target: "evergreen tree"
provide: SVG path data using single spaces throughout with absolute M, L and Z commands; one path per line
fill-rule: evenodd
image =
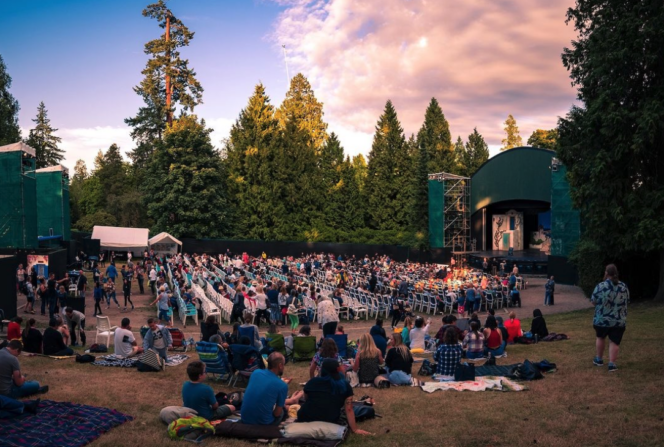
M 481 134 L 478 133 L 477 128 L 475 128 L 473 132 L 468 137 L 468 141 L 465 146 L 464 168 L 463 175 L 470 177 L 489 159 L 489 148 Z
M 362 190 L 360 182 L 362 175 L 358 175 L 357 170 L 350 158 L 347 156 L 341 167 L 341 189 L 340 196 L 343 197 L 337 218 L 340 222 L 340 233 L 344 235 L 358 229 L 364 228 L 364 217 L 365 211 L 362 199 Z M 339 238 L 340 243 L 349 241 L 347 237 Z
M 412 137 L 409 144 L 417 148 L 413 158 L 414 162 L 414 166 L 412 178 L 412 187 L 411 204 L 410 227 L 420 242 L 426 245 L 428 241 L 429 209 L 428 184 L 429 164 L 429 152 L 424 144 L 419 144 Z
M 196 78 L 196 73 L 190 68 L 187 60 L 180 57 L 179 48 L 188 46 L 194 35 L 166 6 L 164 0 L 147 6 L 142 13 L 144 17 L 155 19 L 165 31 L 163 35 L 145 44 L 144 51 L 150 57 L 142 73 L 145 77 L 138 86 L 134 87 L 134 91 L 144 99 L 145 106 L 140 108 L 137 116 L 124 120 L 132 129 L 132 138 L 137 142 L 137 146 L 131 154 L 131 158 L 141 169 L 145 167 L 155 146 L 155 142 L 161 139 L 166 126 L 172 122 L 174 113 L 178 104 L 183 112 L 193 112 L 195 106 L 201 103 L 203 89 Z
M 343 178 L 344 160 L 344 151 L 335 133 L 332 133 L 322 149 L 319 161 L 319 179 L 320 189 L 324 194 L 322 199 L 323 213 L 323 221 L 326 228 L 333 229 L 338 229 L 342 227 L 344 216 L 340 211 L 344 208 L 346 185 Z
M 361 154 L 352 157 L 352 162 L 351 162 L 355 176 L 361 192 L 363 190 L 365 185 L 367 174 L 367 163 L 365 157 Z
M 83 185 L 88 177 L 88 172 L 84 160 L 80 159 L 75 163 L 74 174 L 71 178 L 69 186 L 70 210 L 70 219 L 72 223 L 76 223 L 82 216 L 80 205 Z
M 466 168 L 469 162 L 469 155 L 460 136 L 459 135 L 456 142 L 454 145 L 455 164 L 455 168 L 454 172 L 460 175 L 467 176 L 468 171 Z
M 522 146 L 522 139 L 519 134 L 519 130 L 516 121 L 512 115 L 510 114 L 506 120 L 504 129 L 506 133 L 506 138 L 502 140 L 503 147 L 500 149 L 503 151 L 517 147 Z
M 163 141 L 159 142 L 149 165 L 146 178 L 143 186 L 149 215 L 154 221 L 154 232 L 166 231 L 177 237 L 188 236 L 198 238 L 220 238 L 226 236 L 228 204 L 226 196 L 224 164 L 212 144 L 210 138 L 211 129 L 206 129 L 204 120 L 199 123 L 193 114 L 178 119 L 165 131 Z
M 449 125 L 437 100 L 432 98 L 425 113 L 425 120 L 417 136 L 418 144 L 424 147 L 428 154 L 429 164 L 428 169 L 430 173 L 438 173 L 442 172 L 455 173 L 455 153 L 454 155 Z
M 408 227 L 410 214 L 409 209 L 410 184 L 411 162 L 408 156 L 408 151 L 402 128 L 392 103 L 388 100 L 383 113 L 378 120 L 368 163 L 367 176 L 364 188 L 364 192 L 366 199 L 369 228 L 379 230 L 403 230 Z
M 106 208 L 110 198 L 122 195 L 127 190 L 127 170 L 128 166 L 124 161 L 120 149 L 114 142 L 102 156 L 97 156 L 94 176 L 99 180 L 99 183 L 104 195 L 103 205 L 110 214 L 116 214 L 118 210 Z
M 297 129 L 304 132 L 308 137 L 309 141 L 307 143 L 319 153 L 328 137 L 327 132 L 327 125 L 323 120 L 323 104 L 317 100 L 309 82 L 300 72 L 291 81 L 289 90 L 282 104 L 275 114 L 282 128 L 285 128 L 287 120 L 293 120 Z
M 226 155 L 224 162 L 228 176 L 228 196 L 234 212 L 234 235 L 245 238 L 266 240 L 270 238 L 274 220 L 272 203 L 274 190 L 278 188 L 271 174 L 272 166 L 280 161 L 274 160 L 273 147 L 278 136 L 278 123 L 274 115 L 274 110 L 262 84 L 258 84 L 246 108 L 242 110 L 231 130 L 225 149 Z
M 556 148 L 558 137 L 558 130 L 556 129 L 547 130 L 537 129 L 531 135 L 527 141 L 527 144 L 531 146 L 546 149 L 555 150 Z
M 9 91 L 11 85 L 12 79 L 6 71 L 6 66 L 0 54 L 0 146 L 15 143 L 21 141 L 21 132 L 18 123 L 18 113 L 20 109 L 18 102 Z
M 31 129 L 25 143 L 35 149 L 36 153 L 36 166 L 38 169 L 59 164 L 64 157 L 64 151 L 59 148 L 57 144 L 61 142 L 61 138 L 54 135 L 57 130 L 50 125 L 50 120 L 47 115 L 47 111 L 43 102 L 39 103 L 36 119 L 31 120 L 35 123 L 35 128 Z
M 606 263 L 615 261 L 633 297 L 656 295 L 660 300 L 664 298 L 664 209 L 664 70 L 662 54 L 664 46 L 664 6 L 663 2 L 602 0 L 579 0 L 568 10 L 567 20 L 573 24 L 579 35 L 563 53 L 563 63 L 570 72 L 573 84 L 578 86 L 578 98 L 583 106 L 573 107 L 566 117 L 559 120 L 559 139 L 558 157 L 566 166 L 573 202 L 580 211 L 584 229 L 574 258 L 579 268 L 580 283 L 587 293 L 602 277 Z M 648 267 L 659 262 L 659 282 L 655 281 Z

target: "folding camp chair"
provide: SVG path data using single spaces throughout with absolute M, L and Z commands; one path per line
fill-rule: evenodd
M 287 357 L 287 351 L 283 334 L 270 334 L 269 338 L 266 336 L 266 341 L 269 348 L 274 352 L 278 352 Z
M 196 342 L 196 350 L 199 356 L 199 358 L 206 366 L 206 372 L 208 376 L 212 376 L 217 375 L 216 380 L 222 380 L 231 379 L 232 376 L 230 363 L 226 354 L 217 344 L 206 342 Z
M 348 334 L 329 334 L 324 338 L 330 338 L 334 340 L 337 347 L 339 356 L 343 358 L 347 358 L 347 350 Z
M 292 358 L 293 362 L 301 360 L 311 360 L 315 355 L 317 351 L 316 346 L 316 336 L 299 337 L 295 336 L 297 337 L 293 337 L 293 351 Z
M 254 370 L 264 368 L 262 357 L 257 349 L 252 345 L 231 344 L 230 347 L 232 355 L 232 365 L 234 373 L 229 382 L 229 386 L 236 386 L 239 378 L 244 378 L 247 384 L 248 384 L 249 379 Z

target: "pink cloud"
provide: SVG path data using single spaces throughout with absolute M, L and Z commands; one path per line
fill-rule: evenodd
M 577 95 L 560 60 L 561 51 L 575 36 L 573 29 L 565 24 L 565 13 L 574 0 L 503 0 L 490 2 L 475 0 L 456 2 L 433 0 L 278 0 L 288 8 L 278 17 L 273 38 L 279 44 L 286 44 L 291 72 L 302 71 L 312 83 L 317 95 L 325 104 L 326 117 L 333 125 L 357 132 L 371 133 L 387 99 L 393 100 L 406 134 L 417 132 L 422 122 L 425 109 L 431 97 L 437 97 L 450 124 L 454 140 L 458 134 L 465 138 L 476 126 L 490 144 L 499 144 L 503 136 L 502 123 L 510 112 L 516 117 L 525 141 L 533 129 L 554 127 L 558 116 L 565 114 Z

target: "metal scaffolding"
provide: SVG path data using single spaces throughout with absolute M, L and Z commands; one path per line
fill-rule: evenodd
M 443 184 L 443 247 L 452 249 L 453 254 L 458 255 L 472 251 L 476 249 L 471 242 L 470 231 L 471 227 L 470 204 L 471 197 L 470 184 L 470 178 L 447 173 L 438 173 L 436 174 L 429 174 L 429 180 L 435 180 Z

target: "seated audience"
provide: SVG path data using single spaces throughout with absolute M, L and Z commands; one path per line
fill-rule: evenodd
M 516 315 L 513 310 L 509 315 L 509 319 L 503 324 L 507 330 L 508 334 L 508 340 L 507 338 L 508 343 L 514 343 L 514 339 L 523 335 L 523 332 L 521 326 L 520 320 L 516 319 Z
M 381 351 L 377 348 L 371 335 L 367 334 L 363 334 L 360 339 L 360 346 L 355 358 L 353 369 L 358 374 L 359 382 L 373 384 L 375 379 L 380 373 L 380 366 L 384 361 Z
M 414 326 L 414 322 L 412 317 L 409 316 L 405 318 L 404 322 L 404 326 L 401 333 L 402 338 L 403 342 L 406 346 L 410 348 L 410 332 L 413 328 Z
M 321 365 L 321 373 L 319 377 L 313 378 L 307 382 L 303 390 L 305 401 L 298 412 L 298 422 L 311 422 L 318 421 L 338 424 L 343 423 L 340 419 L 341 409 L 345 411 L 347 424 L 353 433 L 365 435 L 370 433 L 357 428 L 353 406 L 353 391 L 345 377 L 339 362 L 331 358 L 326 358 Z
M 299 391 L 294 393 L 291 398 L 287 398 L 288 386 L 281 378 L 285 368 L 285 359 L 282 354 L 275 352 L 268 357 L 268 368 L 255 371 L 252 375 L 243 398 L 241 417 L 242 423 L 260 425 L 279 425 L 282 420 L 286 418 L 289 406 L 297 404 L 303 393 Z
M 467 351 L 465 351 L 467 359 L 476 359 L 484 357 L 484 337 L 483 333 L 479 331 L 481 325 L 476 321 L 470 321 L 470 330 L 464 338 L 462 347 Z
M 483 333 L 485 338 L 485 355 L 493 357 L 503 357 L 504 355 L 506 340 L 503 340 L 503 336 L 502 331 L 498 328 L 498 324 L 496 318 L 490 315 L 487 320 Z
M 22 416 L 25 414 L 37 414 L 40 401 L 40 399 L 28 401 L 20 401 L 0 394 L 0 420 L 9 419 Z
M 35 353 L 42 354 L 42 345 L 43 337 L 41 332 L 35 326 L 36 322 L 34 318 L 30 318 L 26 323 L 25 329 L 22 334 L 23 351 L 30 353 Z
M 335 335 L 345 335 L 344 328 L 344 326 L 342 325 L 338 325 L 336 330 Z
M 512 306 L 516 306 L 521 307 L 521 299 L 519 290 L 516 287 L 511 290 L 510 294 L 511 302 Z
M 250 338 L 254 347 L 260 351 L 263 347 L 260 338 L 258 328 L 257 326 L 251 323 L 253 320 L 253 313 L 249 310 L 245 310 L 243 314 L 243 319 L 246 323 L 240 325 L 239 330 L 241 336 L 246 336 Z M 251 337 L 247 334 L 253 332 Z
M 535 309 L 533 312 L 533 319 L 531 325 L 531 332 L 532 336 L 541 339 L 549 335 L 545 320 L 544 319 L 541 310 Z
M 200 361 L 192 361 L 187 367 L 187 374 L 190 380 L 183 384 L 182 391 L 183 406 L 195 410 L 198 415 L 208 420 L 214 420 L 225 419 L 235 411 L 235 407 L 231 405 L 219 405 L 216 399 L 213 389 L 204 382 L 206 375 L 206 365 Z
M 114 344 L 115 354 L 124 358 L 128 358 L 133 357 L 144 352 L 143 348 L 138 346 L 135 337 L 131 331 L 130 320 L 129 318 L 123 318 L 121 321 L 121 328 L 115 329 L 114 340 Z
M 464 336 L 464 332 L 456 326 L 457 316 L 451 315 L 443 315 L 442 320 L 443 326 L 440 328 L 435 337 L 439 343 L 443 343 L 444 335 L 445 331 L 450 327 L 454 328 L 457 333 L 458 340 L 463 340 Z
M 453 328 L 449 327 L 444 334 L 443 344 L 439 345 L 435 353 L 434 358 L 436 365 L 436 375 L 453 380 L 456 369 L 462 357 L 463 353 L 462 347 L 458 340 L 457 333 Z
M 417 317 L 415 320 L 415 326 L 410 332 L 410 341 L 411 339 L 410 347 L 411 351 L 416 349 L 419 350 L 424 351 L 426 346 L 425 342 L 428 334 L 428 330 L 430 326 L 430 318 L 427 322 L 426 327 L 424 324 L 424 319 L 421 317 Z
M 43 336 L 43 352 L 45 355 L 56 356 L 70 356 L 74 354 L 73 350 L 67 346 L 64 340 L 63 335 L 59 329 L 63 326 L 63 320 L 57 315 L 49 319 L 49 327 L 45 329 Z
M 21 326 L 23 319 L 17 316 L 13 318 L 10 322 L 7 327 L 7 340 L 11 341 L 12 340 L 21 340 Z
M 398 384 L 411 384 L 412 365 L 414 360 L 411 353 L 407 347 L 403 342 L 401 334 L 395 332 L 392 337 L 393 343 L 393 347 L 387 351 L 387 355 L 385 359 L 385 363 L 389 371 L 389 379 L 391 383 Z
M 343 363 L 343 359 L 339 356 L 338 352 L 338 348 L 334 340 L 330 338 L 326 338 L 328 339 L 324 339 L 318 352 L 314 356 L 311 362 L 310 367 L 310 378 L 314 378 L 319 373 L 322 364 L 325 359 L 333 359 L 337 361 L 341 364 Z
M 38 393 L 42 394 L 48 392 L 48 386 L 41 386 L 37 381 L 26 381 L 25 375 L 21 374 L 18 358 L 22 350 L 22 343 L 18 340 L 11 340 L 5 348 L 0 350 L 0 395 L 9 397 L 13 399 L 17 399 Z

